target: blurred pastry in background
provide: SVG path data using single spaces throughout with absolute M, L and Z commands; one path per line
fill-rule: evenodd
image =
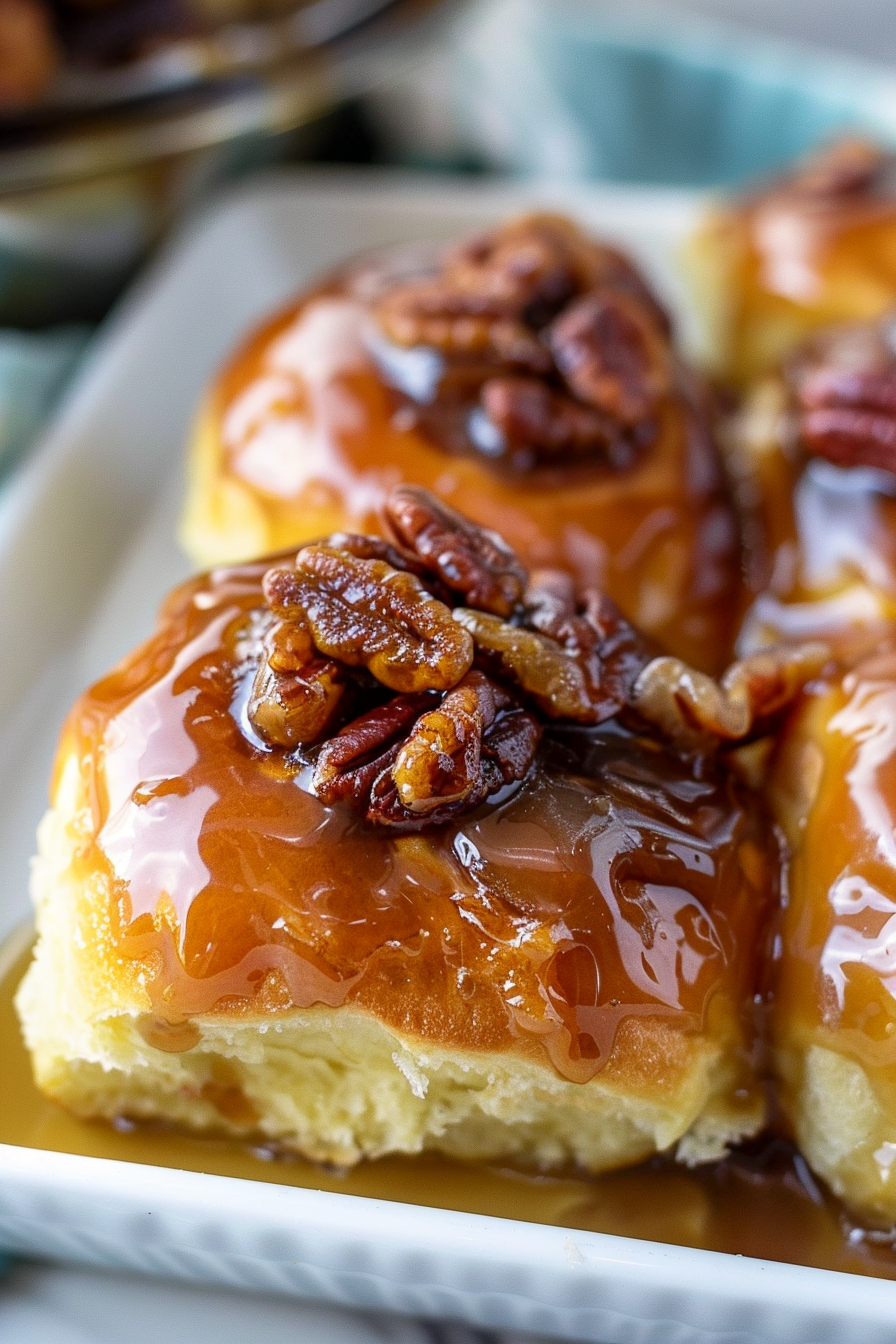
M 686 251 L 698 304 L 709 327 L 707 346 L 716 374 L 738 385 L 768 371 L 817 328 L 844 321 L 877 318 L 896 303 L 896 159 L 861 139 L 843 139 L 813 155 L 782 180 L 716 207 Z
M 896 784 L 896 648 L 890 647 L 867 658 L 844 676 L 838 674 L 813 685 L 781 738 L 772 779 L 772 796 L 789 848 L 772 1021 L 772 1033 L 783 1108 L 808 1163 L 863 1220 L 892 1227 L 896 1222 Z
M 661 647 L 713 671 L 728 662 L 739 580 L 736 531 L 713 437 L 712 416 L 704 389 L 676 353 L 667 316 L 631 261 L 559 216 L 531 214 L 446 251 L 411 247 L 360 259 L 309 292 L 246 339 L 210 387 L 199 412 L 190 448 L 190 486 L 181 537 L 190 556 L 200 565 L 231 562 L 294 545 L 334 530 L 367 531 L 378 527 L 378 511 L 389 489 L 403 481 L 419 483 L 483 525 L 501 532 L 530 565 L 566 568 L 581 585 L 598 585 Z
M 33 880 L 40 942 L 17 999 L 40 1088 L 83 1116 L 156 1120 L 268 1139 L 328 1162 L 431 1148 L 459 1156 L 609 1170 L 673 1148 L 684 1162 L 710 1160 L 763 1124 L 766 1100 L 755 1071 L 754 1001 L 764 973 L 768 918 L 778 887 L 778 838 L 758 803 L 718 754 L 719 744 L 759 732 L 818 667 L 818 650 L 761 659 L 718 683 L 653 652 L 600 593 L 576 594 L 567 574 L 529 574 L 509 547 L 422 490 L 402 487 L 386 503 L 389 538 L 341 534 L 293 553 L 201 575 L 168 598 L 156 634 L 76 702 L 64 732 Z
M 202 11 L 187 0 L 0 0 L 0 113 L 15 116 L 40 107 L 62 91 L 60 83 L 71 92 L 73 83 L 95 71 L 126 64 L 160 52 L 165 46 L 205 31 L 207 27 Z
M 7 115 L 12 130 L 27 124 L 41 127 L 40 112 L 77 114 L 94 106 L 119 107 L 133 99 L 218 79 L 241 70 L 255 73 L 266 64 L 318 46 L 391 5 L 389 0 L 346 0 L 305 24 L 301 11 L 316 8 L 313 0 L 0 0 L 0 116 Z
M 40 99 L 53 80 L 60 65 L 61 53 L 51 11 L 41 0 L 0 0 L 0 110 L 13 110 L 28 106 Z
M 836 645 L 842 658 L 873 647 L 896 623 L 896 326 L 890 316 L 878 322 L 845 324 L 818 333 L 787 359 L 780 370 L 754 383 L 727 427 L 728 458 L 742 510 L 747 584 L 753 598 L 744 618 L 738 646 L 742 654 L 782 640 L 822 638 Z

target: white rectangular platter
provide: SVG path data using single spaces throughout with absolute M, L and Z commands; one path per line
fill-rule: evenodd
M 322 268 L 359 249 L 397 240 L 458 235 L 516 209 L 558 203 L 636 254 L 676 310 L 683 311 L 674 258 L 700 204 L 681 194 L 532 188 L 304 173 L 269 178 L 231 197 L 192 225 L 145 277 L 101 333 L 79 382 L 40 449 L 0 500 L 0 938 L 27 916 L 27 862 L 44 800 L 56 732 L 72 696 L 150 630 L 157 602 L 188 567 L 174 541 L 185 436 L 201 387 L 241 332 Z M 605 1235 L 206 1174 L 0 1145 L 0 1246 L 50 1257 L 140 1269 L 204 1281 L 609 1344 L 891 1344 L 896 1335 L 896 1283 Z M 7 1102 L 0 1059 L 0 1108 Z

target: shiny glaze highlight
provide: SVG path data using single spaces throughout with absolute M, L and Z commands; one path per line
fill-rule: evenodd
M 874 647 L 896 622 L 896 480 L 886 473 L 863 467 L 843 467 L 806 455 L 797 439 L 795 414 L 785 380 L 778 375 L 758 385 L 732 424 L 732 465 L 738 479 L 743 522 L 746 588 L 752 594 L 736 642 L 740 655 L 782 640 L 825 639 L 843 660 L 851 661 Z
M 896 1110 L 896 723 L 896 649 L 892 645 L 841 677 L 835 676 L 808 695 L 780 741 L 772 781 L 776 811 L 786 831 L 790 852 L 775 998 L 776 1033 L 783 1042 L 816 1040 L 862 1064 L 891 1114 Z

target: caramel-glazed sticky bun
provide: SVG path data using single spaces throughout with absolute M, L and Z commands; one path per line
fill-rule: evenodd
M 708 355 L 719 375 L 741 386 L 769 370 L 819 328 L 844 321 L 877 319 L 896 303 L 896 159 L 860 138 L 841 139 L 810 157 L 792 173 L 765 188 L 714 210 L 687 249 L 697 302 L 709 325 Z
M 666 650 L 714 672 L 729 661 L 738 576 L 736 530 L 720 473 L 705 390 L 675 352 L 667 316 L 630 260 L 554 215 L 519 218 L 453 249 L 405 248 L 352 264 L 265 324 L 237 352 L 211 387 L 198 416 L 190 452 L 191 485 L 183 529 L 184 545 L 198 564 L 228 563 L 304 542 L 335 530 L 372 531 L 387 491 L 400 482 L 421 484 L 486 527 L 499 529 L 529 565 L 567 568 L 581 585 L 597 585 Z
M 421 1148 L 606 1170 L 672 1147 L 687 1162 L 713 1157 L 764 1122 L 764 1098 L 755 1073 L 753 1014 L 778 870 L 777 840 L 764 812 L 727 764 L 724 752 L 767 731 L 828 656 L 818 645 L 764 653 L 731 668 L 720 682 L 654 650 L 599 590 L 576 591 L 567 574 L 529 571 L 509 546 L 420 489 L 401 487 L 390 494 L 381 536 L 340 533 L 276 558 L 213 571 L 176 590 L 163 608 L 158 633 L 76 703 L 64 733 L 34 881 L 41 941 L 18 1000 L 41 1087 L 83 1115 L 147 1117 L 267 1137 L 329 1161 Z
M 890 1176 L 896 1150 L 896 989 L 893 956 L 896 909 L 896 371 L 893 318 L 851 324 L 821 330 L 787 359 L 780 371 L 753 386 L 732 425 L 730 443 L 747 522 L 748 580 L 755 594 L 738 641 L 743 652 L 774 642 L 822 638 L 837 660 L 807 686 L 782 730 L 770 768 L 768 798 L 787 843 L 782 920 L 772 983 L 771 1031 L 781 1107 L 807 1160 L 861 1220 L 891 1227 L 896 1223 L 896 1179 Z
M 782 737 L 772 777 L 772 800 L 785 831 L 790 854 L 772 1024 L 782 1101 L 800 1145 L 812 1166 L 865 1222 L 896 1226 L 896 934 L 896 642 L 888 647 L 862 660 L 848 674 L 824 678 L 804 699 Z

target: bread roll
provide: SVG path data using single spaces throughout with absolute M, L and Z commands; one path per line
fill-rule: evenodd
M 781 740 L 772 782 L 776 810 L 786 832 L 790 853 L 772 1024 L 782 1103 L 807 1161 L 862 1220 L 892 1227 L 896 1222 L 896 987 L 893 952 L 896 923 L 896 651 L 892 648 L 866 659 L 845 675 L 833 676 L 807 696 Z
M 468 528 L 416 491 L 403 517 L 417 553 L 358 538 L 204 575 L 176 591 L 163 609 L 158 632 L 77 702 L 65 728 L 33 878 L 40 941 L 17 1000 L 40 1088 L 82 1116 L 151 1120 L 266 1139 L 330 1163 L 422 1149 L 602 1172 L 673 1148 L 686 1162 L 713 1158 L 763 1123 L 765 1098 L 755 1075 L 752 1014 L 777 870 L 777 845 L 766 819 L 736 778 L 710 756 L 687 756 L 613 717 L 632 658 L 623 622 L 568 613 L 545 635 L 561 604 L 558 587 L 534 592 L 501 540 Z M 500 639 L 527 640 L 523 665 L 500 653 Z M 591 635 L 602 640 L 597 664 L 580 654 Z

